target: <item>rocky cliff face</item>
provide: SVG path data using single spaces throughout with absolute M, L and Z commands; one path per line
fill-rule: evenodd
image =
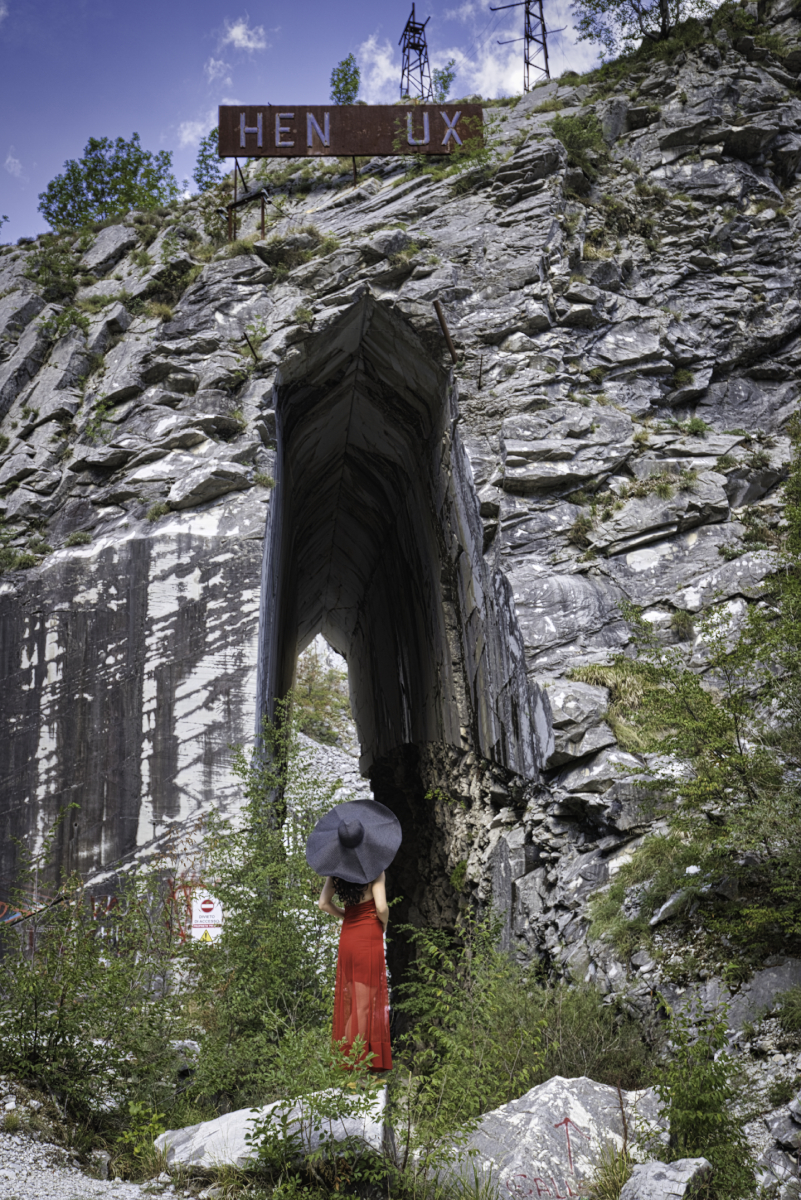
M 665 63 L 643 64 L 617 86 L 552 84 L 491 110 L 501 165 L 437 181 L 389 159 L 369 162 L 354 188 L 347 173 L 291 176 L 275 188 L 269 239 L 257 239 L 257 205 L 242 218 L 240 253 L 212 252 L 198 200 L 153 218 L 136 213 L 73 249 L 90 318 L 70 327 L 42 264 L 43 243 L 7 248 L 0 258 L 0 473 L 6 570 L 0 581 L 3 876 L 16 870 L 15 838 L 40 839 L 63 805 L 77 803 L 59 829 L 59 864 L 95 872 L 212 805 L 235 804 L 228 747 L 251 738 L 258 718 L 290 684 L 296 655 L 320 630 L 347 657 L 363 762 L 376 796 L 400 812 L 407 840 L 394 878 L 411 918 L 449 919 L 464 887 L 504 901 L 509 944 L 613 990 L 625 969 L 587 940 L 586 897 L 606 883 L 648 825 L 623 771 L 630 762 L 604 718 L 609 693 L 569 676 L 630 644 L 619 603 L 629 600 L 700 669 L 704 659 L 680 619 L 722 601 L 736 619 L 761 591 L 768 558 L 748 545 L 747 530 L 774 525 L 789 446 L 783 430 L 798 401 L 801 102 L 794 61 L 723 33 Z M 560 118 L 598 116 L 609 152 L 590 151 L 577 168 L 549 126 L 557 108 Z M 451 370 L 432 304 L 440 299 L 462 360 Z M 796 39 L 797 21 L 779 5 L 772 18 L 778 31 Z M 148 307 L 149 296 L 178 295 L 172 311 Z

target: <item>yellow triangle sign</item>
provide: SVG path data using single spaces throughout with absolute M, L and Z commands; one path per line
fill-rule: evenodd
M 199 940 L 202 942 L 212 942 L 212 938 L 208 930 L 205 930 L 201 936 Z

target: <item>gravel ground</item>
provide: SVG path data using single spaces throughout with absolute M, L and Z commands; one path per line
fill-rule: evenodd
M 106 1197 L 116 1200 L 137 1200 L 155 1194 L 141 1185 L 114 1181 L 103 1181 L 89 1177 L 71 1163 L 70 1157 L 62 1148 L 34 1139 L 29 1135 L 0 1133 L 0 1200 L 83 1200 L 90 1197 Z M 158 1187 L 158 1193 L 175 1195 L 174 1189 Z

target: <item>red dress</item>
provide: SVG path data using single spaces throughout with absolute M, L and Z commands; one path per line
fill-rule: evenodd
M 333 1042 L 343 1042 L 348 1051 L 358 1034 L 365 1044 L 365 1053 L 372 1052 L 371 1069 L 386 1070 L 392 1067 L 389 1027 L 389 1009 L 382 925 L 376 914 L 375 902 L 372 898 L 346 908 L 340 935 L 337 968 L 333 1030 Z

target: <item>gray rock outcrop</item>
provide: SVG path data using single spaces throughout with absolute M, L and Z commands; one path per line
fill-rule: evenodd
M 669 1164 L 654 1161 L 635 1165 L 630 1178 L 623 1186 L 620 1195 L 621 1200 L 677 1200 L 682 1197 L 690 1198 L 703 1189 L 712 1174 L 711 1164 L 704 1158 L 677 1160 Z
M 243 1109 L 225 1114 L 213 1120 L 161 1134 L 154 1143 L 157 1149 L 166 1153 L 167 1164 L 172 1168 L 181 1166 L 206 1168 L 232 1166 L 240 1169 L 253 1164 L 258 1149 L 248 1138 L 254 1138 L 253 1122 L 272 1119 L 275 1124 L 275 1137 L 282 1141 L 285 1129 L 305 1154 L 321 1148 L 353 1139 L 378 1152 L 383 1148 L 386 1090 L 380 1090 L 363 1115 L 334 1115 L 336 1095 L 324 1093 L 302 1098 L 293 1104 L 280 1101 L 258 1108 Z M 353 1099 L 345 1097 L 344 1109 L 353 1109 Z
M 236 806 L 229 745 L 244 742 L 290 683 L 297 653 L 321 630 L 347 658 L 362 761 L 375 795 L 399 812 L 406 835 L 394 882 L 410 919 L 452 920 L 467 893 L 504 909 L 507 941 L 517 954 L 617 993 L 638 1013 L 650 1007 L 655 974 L 616 960 L 608 946 L 588 941 L 587 904 L 653 826 L 632 771 L 648 771 L 647 759 L 620 751 L 604 689 L 570 677 L 631 647 L 621 602 L 641 604 L 656 636 L 704 671 L 703 643 L 691 620 L 724 603 L 736 622 L 763 593 L 772 558 L 751 531 L 776 526 L 790 449 L 786 428 L 800 395 L 798 253 L 801 104 L 785 64 L 751 39 L 709 39 L 666 64 L 637 62 L 625 86 L 547 84 L 499 111 L 500 153 L 492 169 L 474 165 L 457 177 L 410 174 L 396 159 L 372 159 L 354 187 L 347 172 L 289 180 L 263 240 L 256 205 L 238 217 L 245 253 L 214 252 L 201 200 L 101 229 L 79 263 L 76 300 L 55 302 L 34 268 L 45 243 L 0 252 L 0 504 L 4 572 L 0 581 L 0 736 L 12 751 L 0 759 L 0 878 L 12 878 L 18 866 L 15 837 L 33 843 L 67 801 L 81 807 L 58 834 L 58 867 L 102 873 L 211 806 Z M 568 117 L 596 114 L 608 148 L 585 174 L 552 133 L 553 109 Z M 441 300 L 461 360 L 452 368 L 432 305 Z M 777 5 L 771 19 L 796 44 L 795 16 Z M 70 316 L 76 302 L 96 311 Z
M 652 1091 L 618 1093 L 617 1089 L 584 1078 L 568 1079 L 556 1076 L 517 1099 L 484 1115 L 467 1143 L 468 1155 L 461 1167 L 469 1179 L 473 1170 L 493 1179 L 497 1187 L 521 1195 L 546 1195 L 569 1195 L 592 1176 L 600 1149 L 609 1144 L 618 1149 L 633 1144 L 635 1130 L 659 1136 L 658 1104 Z

